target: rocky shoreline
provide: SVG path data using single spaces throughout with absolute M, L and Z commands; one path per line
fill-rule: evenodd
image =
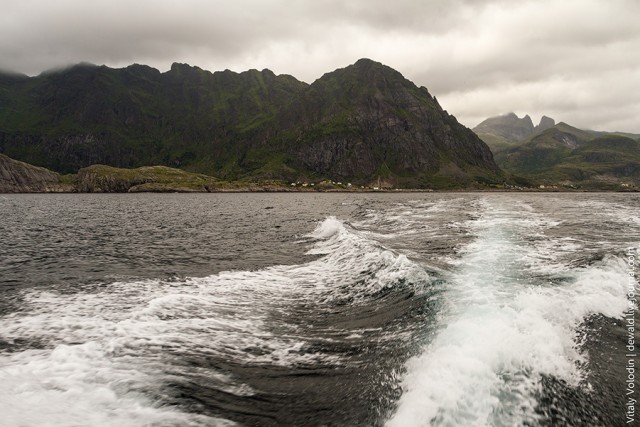
M 488 192 L 582 192 L 603 191 L 603 189 L 553 187 L 523 187 L 506 184 L 500 185 L 483 185 L 478 183 L 474 185 L 435 189 L 423 188 L 395 188 L 387 183 L 367 186 L 361 186 L 325 180 L 316 183 L 271 181 L 254 182 L 248 181 L 224 181 L 208 175 L 193 173 L 164 166 L 148 166 L 132 169 L 115 168 L 103 165 L 93 165 L 79 170 L 77 174 L 62 175 L 44 168 L 21 162 L 0 154 L 0 193 L 185 193 L 215 193 L 219 192 L 234 193 L 259 192 L 342 192 L 354 193 L 425 192 L 443 191 L 450 192 L 466 192 L 471 191 Z M 638 187 L 616 189 L 613 191 L 638 192 Z

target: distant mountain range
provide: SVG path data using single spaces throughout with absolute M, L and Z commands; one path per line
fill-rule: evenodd
M 553 119 L 544 116 L 538 126 L 534 126 L 529 116 L 519 118 L 513 112 L 505 115 L 487 119 L 473 129 L 492 149 L 497 163 L 506 172 L 527 178 L 541 185 L 554 185 L 605 190 L 631 188 L 640 188 L 640 135 L 621 132 L 603 132 L 579 129 L 562 122 L 557 124 Z
M 418 87 L 392 68 L 364 58 L 354 64 L 326 74 L 310 85 L 287 75 L 276 75 L 268 70 L 237 73 L 228 70 L 213 73 L 186 64 L 175 64 L 165 73 L 141 64 L 119 69 L 83 64 L 33 77 L 0 74 L 0 152 L 12 158 L 64 174 L 95 164 L 124 168 L 159 165 L 210 175 L 222 180 L 272 180 L 295 181 L 329 179 L 363 184 L 378 182 L 388 186 L 419 188 L 450 188 L 502 182 L 504 177 L 486 144 L 443 109 L 425 87 Z
M 527 115 L 520 119 L 515 113 L 507 113 L 509 114 L 488 118 L 475 127 L 473 131 L 481 137 L 490 147 L 495 152 L 512 146 L 527 139 L 533 135 L 543 131 L 555 125 L 555 120 L 546 116 L 542 117 L 538 125 L 534 126 L 531 118 Z
M 175 64 L 165 73 L 140 64 L 120 69 L 82 64 L 32 77 L 0 73 L 0 154 L 0 191 L 220 191 L 257 188 L 258 183 L 265 192 L 282 188 L 290 182 L 325 182 L 328 189 L 339 188 L 341 182 L 367 186 L 406 188 L 512 188 L 515 182 L 524 187 L 553 186 L 588 189 L 640 189 L 640 134 L 581 130 L 544 116 L 536 126 L 528 115 L 520 119 L 514 112 L 485 120 L 471 131 L 457 122 L 453 116 L 444 111 L 425 87 L 418 87 L 392 68 L 364 58 L 349 66 L 327 73 L 311 84 L 266 70 L 237 73 L 228 70 L 214 73 L 184 64 Z

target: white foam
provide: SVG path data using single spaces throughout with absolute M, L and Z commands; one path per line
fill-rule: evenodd
M 613 203 L 610 201 L 586 200 L 578 203 L 582 210 L 590 212 L 591 215 L 597 215 L 601 217 L 607 217 L 617 222 L 637 227 L 640 226 L 640 216 L 636 207 L 617 203 Z
M 60 345 L 51 351 L 33 350 L 1 357 L 0 382 L 0 406 L 2 410 L 2 425 L 13 426 L 134 426 L 147 425 L 170 426 L 183 426 L 235 425 L 227 420 L 194 414 L 188 414 L 159 406 L 142 393 L 135 391 L 153 382 L 151 377 L 126 365 L 126 361 L 116 361 L 108 357 L 101 346 L 93 341 L 85 344 L 71 346 Z
M 311 237 L 326 236 L 324 240 L 316 242 L 313 248 L 308 251 L 309 254 L 326 254 L 326 256 L 316 262 L 305 264 L 302 269 L 295 267 L 287 270 L 287 276 L 295 277 L 300 286 L 305 286 L 305 292 L 313 294 L 315 298 L 325 302 L 340 300 L 347 300 L 357 304 L 386 288 L 398 285 L 403 278 L 420 293 L 424 290 L 423 286 L 431 281 L 425 270 L 402 255 L 398 255 L 382 247 L 375 242 L 367 238 L 367 233 L 359 233 L 347 228 L 332 216 L 321 223 Z
M 539 386 L 540 375 L 550 373 L 575 385 L 582 376 L 576 364 L 584 358 L 577 350 L 574 340 L 576 327 L 587 315 L 598 313 L 613 317 L 621 315 L 626 306 L 625 289 L 627 279 L 624 261 L 609 257 L 602 263 L 589 268 L 565 272 L 571 283 L 560 286 L 542 286 L 532 281 L 529 270 L 540 257 L 540 247 L 521 238 L 546 227 L 554 227 L 558 222 L 538 218 L 525 206 L 512 205 L 507 207 L 485 201 L 481 218 L 471 224 L 477 237 L 464 251 L 451 280 L 451 290 L 448 295 L 450 306 L 439 333 L 420 355 L 409 360 L 403 383 L 403 393 L 396 412 L 388 422 L 388 426 L 505 426 L 535 424 L 535 393 Z
M 53 292 L 25 292 L 23 311 L 1 318 L 0 337 L 10 343 L 22 340 L 45 344 L 45 349 L 0 353 L 0 414 L 14 425 L 88 425 L 96 426 L 128 425 L 219 425 L 227 421 L 163 407 L 155 400 L 163 395 L 163 383 L 177 381 L 190 375 L 204 375 L 211 386 L 239 396 L 251 395 L 255 391 L 226 373 L 209 368 L 204 371 L 180 363 L 180 357 L 219 358 L 240 364 L 294 366 L 342 363 L 339 356 L 307 349 L 309 337 L 288 316 L 291 309 L 304 303 L 319 306 L 340 301 L 358 305 L 388 286 L 421 286 L 429 280 L 427 273 L 405 257 L 394 254 L 346 227 L 334 217 L 319 224 L 311 236 L 315 240 L 309 253 L 325 255 L 302 265 L 277 266 L 258 271 L 223 272 L 213 276 L 168 282 L 157 280 L 120 282 L 74 294 L 60 294 Z M 345 330 L 344 337 L 362 332 Z
M 319 224 L 313 232 L 308 236 L 319 240 L 326 239 L 332 236 L 342 232 L 346 232 L 342 222 L 333 216 L 330 216 Z

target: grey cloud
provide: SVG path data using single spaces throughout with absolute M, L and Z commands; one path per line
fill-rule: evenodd
M 211 70 L 224 69 L 270 68 L 277 72 L 290 74 L 309 82 L 334 68 L 342 67 L 364 56 L 389 64 L 420 85 L 427 86 L 461 122 L 473 127 L 475 121 L 497 112 L 524 111 L 534 115 L 548 114 L 583 127 L 629 126 L 625 130 L 640 132 L 637 90 L 640 61 L 640 27 L 634 21 L 640 14 L 640 2 L 633 0 L 552 0 L 513 2 L 501 0 L 363 0 L 353 1 L 251 0 L 239 1 L 105 0 L 5 1 L 0 19 L 0 68 L 35 74 L 47 69 L 82 61 L 121 67 L 137 61 L 166 70 L 173 61 L 186 62 Z
M 110 60 L 125 60 L 137 56 L 155 57 L 165 62 L 181 51 L 204 50 L 215 56 L 232 60 L 274 43 L 293 41 L 305 41 L 312 45 L 322 44 L 327 35 L 354 26 L 381 32 L 424 33 L 432 34 L 444 31 L 455 26 L 460 7 L 478 7 L 485 2 L 455 1 L 451 2 L 402 0 L 391 2 L 379 0 L 365 0 L 345 2 L 337 0 L 316 1 L 278 0 L 222 1 L 215 2 L 196 0 L 182 2 L 141 0 L 132 2 L 98 0 L 87 2 L 72 0 L 60 0 L 56 2 L 12 2 L 7 5 L 3 29 L 1 66 L 34 74 L 58 57 L 60 62 L 97 59 L 104 55 Z
M 14 12 L 7 15 L 17 17 L 2 28 L 2 53 L 0 66 L 34 74 L 48 64 L 74 62 L 80 60 L 118 62 L 141 56 L 155 58 L 155 62 L 171 62 L 177 56 L 195 52 L 230 58 L 236 55 L 258 48 L 266 42 L 290 36 L 298 32 L 298 21 L 280 13 L 273 19 L 269 19 L 271 11 L 279 9 L 279 2 L 267 2 L 255 1 L 242 4 L 235 2 L 217 3 L 206 1 L 195 1 L 180 3 L 165 1 L 145 1 L 131 2 L 98 0 L 90 2 L 64 0 L 56 2 L 43 2 L 37 10 L 28 9 L 29 3 L 14 3 Z

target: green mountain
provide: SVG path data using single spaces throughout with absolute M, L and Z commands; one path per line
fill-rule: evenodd
M 269 70 L 235 73 L 227 70 L 213 73 L 183 64 L 175 64 L 165 74 L 141 64 L 119 69 L 83 64 L 33 77 L 0 74 L 0 151 L 16 159 L 64 173 L 73 173 L 92 164 L 102 164 L 122 168 L 162 165 L 215 176 L 224 180 L 294 180 L 326 178 L 361 183 L 383 180 L 396 186 L 421 187 L 468 186 L 474 182 L 497 182 L 503 178 L 488 147 L 472 132 L 441 108 L 425 87 L 416 86 L 395 70 L 373 61 L 362 59 L 354 64 L 327 74 L 309 85 L 287 75 L 276 75 Z
M 267 70 L 260 72 L 253 70 L 240 74 L 227 71 L 213 74 L 195 67 L 175 63 L 169 72 L 161 73 L 149 67 L 137 65 L 119 69 L 81 64 L 62 71 L 46 73 L 34 78 L 0 78 L 0 150 L 14 158 L 62 172 L 74 172 L 83 167 L 98 163 L 124 167 L 160 164 L 207 169 L 197 162 L 211 162 L 210 170 L 234 154 L 225 148 L 231 141 L 245 141 L 256 122 L 275 115 L 277 109 L 306 85 L 288 76 L 276 76 Z
M 560 123 L 520 144 L 496 153 L 496 161 L 505 171 L 547 184 L 597 189 L 640 188 L 640 141 L 614 134 L 599 136 L 590 131 L 579 130 L 564 123 Z

